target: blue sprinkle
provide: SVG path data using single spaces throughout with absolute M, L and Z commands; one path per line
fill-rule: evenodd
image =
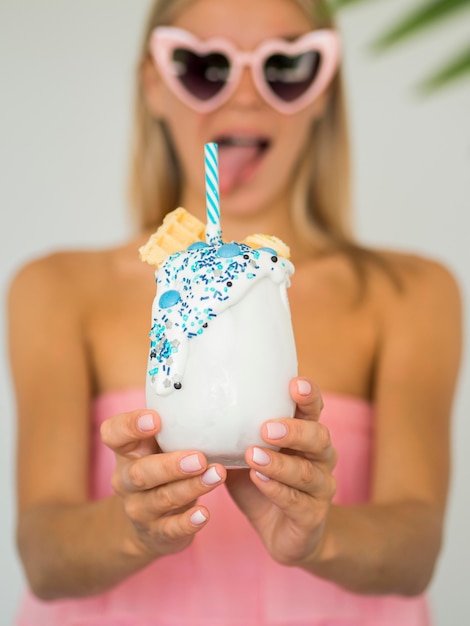
M 205 248 L 210 246 L 205 242 L 201 241 L 199 241 L 190 245 L 187 249 L 190 250 L 199 250 Z
M 177 304 L 181 299 L 180 293 L 175 290 L 170 290 L 164 293 L 163 293 L 159 300 L 159 306 L 164 309 L 169 308 Z
M 269 252 L 272 255 L 277 256 L 277 251 L 269 247 L 262 247 L 257 250 Z
M 223 258 L 231 258 L 240 255 L 241 253 L 240 247 L 234 243 L 229 244 L 224 244 L 217 250 L 217 255 Z

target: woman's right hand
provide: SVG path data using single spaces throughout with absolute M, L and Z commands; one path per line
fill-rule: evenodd
M 227 474 L 224 466 L 217 464 L 208 465 L 207 460 L 201 452 L 193 451 L 161 452 L 154 438 L 161 426 L 159 415 L 146 409 L 115 415 L 101 425 L 101 440 L 115 453 L 116 465 L 112 478 L 112 486 L 116 494 L 121 498 L 125 512 L 132 525 L 136 550 L 153 558 L 181 551 L 190 544 L 194 536 L 209 521 L 209 511 L 205 506 L 195 504 L 198 498 L 224 482 Z

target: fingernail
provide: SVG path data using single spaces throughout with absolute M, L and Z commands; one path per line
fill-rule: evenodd
M 137 425 L 139 429 L 140 430 L 144 432 L 154 430 L 155 428 L 155 424 L 153 415 L 149 414 L 145 414 L 145 415 L 140 416 L 137 421 Z
M 271 439 L 281 439 L 287 435 L 287 428 L 285 424 L 281 422 L 271 422 L 266 424 L 268 437 Z
M 192 524 L 197 526 L 203 524 L 207 519 L 207 518 L 200 510 L 196 510 L 190 517 L 190 520 Z
M 203 483 L 207 486 L 213 485 L 219 482 L 223 478 L 217 473 L 217 469 L 214 467 L 212 467 L 202 474 L 201 479 Z
M 309 382 L 305 380 L 298 380 L 297 383 L 297 389 L 299 394 L 301 395 L 305 395 L 305 396 L 310 394 L 312 390 L 312 388 Z
M 190 473 L 191 472 L 199 471 L 202 467 L 199 458 L 197 454 L 193 454 L 184 457 L 180 460 L 179 465 L 182 471 Z
M 269 455 L 263 450 L 259 448 L 255 447 L 253 450 L 252 459 L 254 462 L 260 465 L 267 465 L 270 461 L 271 460 Z
M 255 473 L 258 478 L 264 482 L 269 482 L 270 480 L 270 478 L 263 474 L 257 471 Z

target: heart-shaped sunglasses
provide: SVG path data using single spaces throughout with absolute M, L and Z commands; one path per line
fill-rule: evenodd
M 157 27 L 152 34 L 150 42 L 150 52 L 168 87 L 185 103 L 198 112 L 205 113 L 212 111 L 226 102 L 237 88 L 244 66 L 250 68 L 255 86 L 266 102 L 281 113 L 292 114 L 305 107 L 324 91 L 332 79 L 338 67 L 340 54 L 339 35 L 333 30 L 316 30 L 301 36 L 294 41 L 277 38 L 263 41 L 255 50 L 248 52 L 237 49 L 230 41 L 223 38 L 212 38 L 206 41 L 201 41 L 189 32 L 175 27 Z

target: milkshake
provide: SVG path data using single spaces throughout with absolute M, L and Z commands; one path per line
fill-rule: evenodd
M 260 435 L 261 424 L 269 419 L 293 417 L 295 406 L 289 394 L 289 381 L 297 375 L 297 359 L 287 293 L 294 267 L 288 258 L 288 248 L 277 238 L 264 235 L 250 236 L 243 242 L 224 242 L 220 236 L 208 236 L 202 241 L 203 224 L 182 209 L 177 209 L 178 217 L 167 216 L 167 222 L 141 252 L 141 258 L 159 265 L 156 274 L 157 292 L 153 303 L 146 385 L 147 406 L 159 412 L 162 424 L 157 440 L 162 451 L 201 450 L 211 462 L 220 462 L 229 467 L 245 466 L 244 453 L 250 445 L 266 446 Z M 174 240 L 192 241 L 187 247 L 166 255 L 160 244 L 172 237 L 172 247 L 178 247 Z

